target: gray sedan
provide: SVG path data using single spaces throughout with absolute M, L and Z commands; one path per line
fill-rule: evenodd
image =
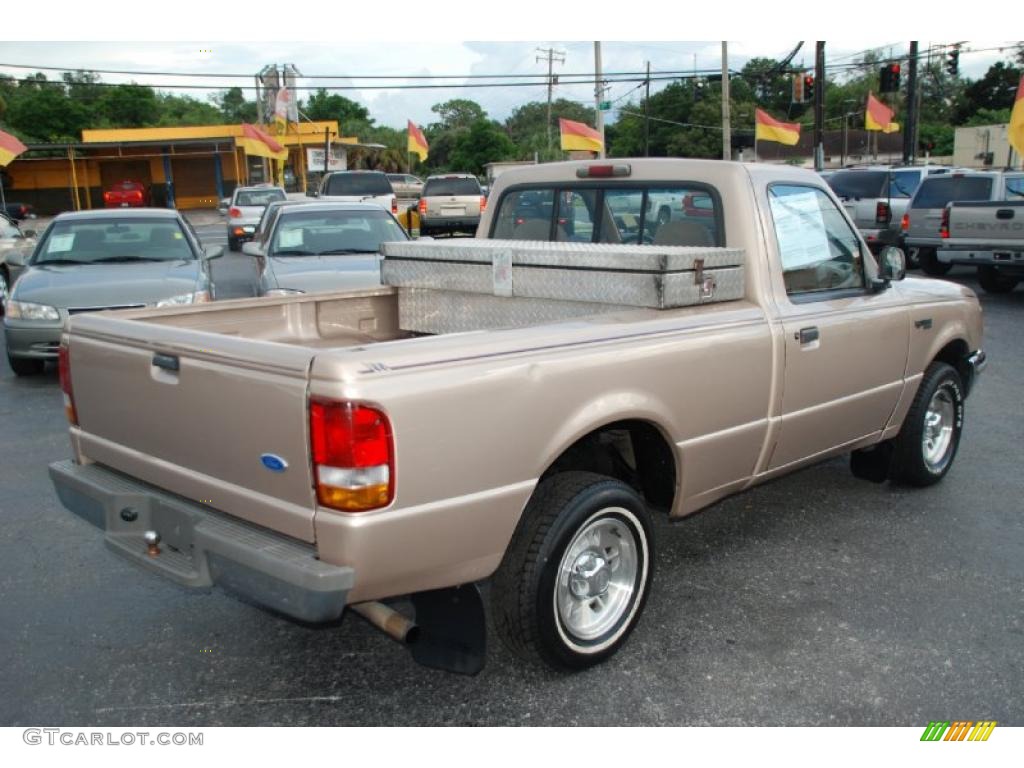
M 202 247 L 192 229 L 175 210 L 137 209 L 64 213 L 54 219 L 27 259 L 24 252 L 8 255 L 6 262 L 16 280 L 6 305 L 4 328 L 9 365 L 18 376 L 41 373 L 45 360 L 57 358 L 61 331 L 67 316 L 82 312 L 148 306 L 167 306 L 211 301 L 214 293 L 208 260 L 222 255 L 222 247 Z
M 259 295 L 272 296 L 366 288 L 380 285 L 380 250 L 382 242 L 407 240 L 408 236 L 393 215 L 378 205 L 367 203 L 335 203 L 327 202 L 281 207 L 258 241 L 247 243 L 243 246 L 243 252 L 259 259 Z

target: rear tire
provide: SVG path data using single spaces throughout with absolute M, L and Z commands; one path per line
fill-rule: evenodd
M 228 240 L 228 244 L 229 250 L 235 252 L 239 251 L 241 247 L 238 239 L 233 237 L 229 236 Z
M 930 276 L 938 277 L 946 275 L 952 269 L 952 265 L 938 261 L 935 248 L 923 248 L 918 250 L 918 260 L 921 268 L 924 273 Z
M 6 303 L 9 296 L 10 286 L 8 273 L 5 268 L 0 268 L 0 316 L 4 316 L 6 309 Z
M 496 627 L 504 643 L 513 653 L 528 661 L 540 660 L 553 667 L 574 670 L 594 666 L 612 656 L 625 642 L 640 618 L 654 573 L 654 535 L 645 504 L 636 491 L 619 480 L 587 472 L 565 472 L 545 480 L 535 489 L 494 580 L 491 598 Z
M 999 294 L 1008 293 L 1014 290 L 1020 281 L 1020 278 L 1003 274 L 994 266 L 978 266 L 978 280 L 981 287 L 988 293 Z
M 957 451 L 962 429 L 964 412 L 964 389 L 960 375 L 951 365 L 934 361 L 926 370 L 899 434 L 894 440 L 891 479 L 899 483 L 921 487 L 932 485 L 940 481 L 950 469 Z
M 29 358 L 19 358 L 8 355 L 8 361 L 11 368 L 16 375 L 20 377 L 39 375 L 44 371 L 45 361 L 39 359 Z

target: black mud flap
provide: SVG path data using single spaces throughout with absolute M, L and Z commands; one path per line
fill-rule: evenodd
M 484 605 L 479 589 L 475 584 L 416 593 L 412 597 L 419 633 L 411 648 L 413 659 L 424 666 L 470 676 L 478 674 L 484 667 L 486 656 L 486 631 Z
M 885 482 L 889 477 L 893 454 L 893 446 L 890 440 L 868 449 L 861 449 L 850 452 L 851 470 L 855 477 L 872 482 L 879 483 Z

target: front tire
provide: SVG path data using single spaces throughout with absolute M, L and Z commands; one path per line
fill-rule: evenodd
M 987 265 L 978 267 L 978 280 L 980 285 L 986 293 L 1001 294 L 1012 292 L 1019 283 L 1019 278 L 1003 274 L 995 267 Z
M 918 250 L 918 260 L 921 268 L 924 273 L 930 276 L 939 277 L 946 275 L 952 268 L 952 264 L 940 262 L 937 257 L 935 248 L 923 248 Z
M 957 451 L 963 424 L 964 408 L 964 391 L 962 379 L 956 369 L 946 363 L 933 362 L 926 370 L 899 434 L 894 440 L 891 479 L 896 482 L 921 487 L 932 485 L 940 481 L 950 469 Z
M 654 537 L 646 504 L 636 491 L 619 480 L 587 472 L 565 472 L 543 481 L 533 494 L 493 583 L 492 600 L 496 626 L 506 646 L 522 659 L 542 661 L 555 668 L 575 670 L 590 667 L 611 657 L 626 641 L 642 613 L 654 572 Z

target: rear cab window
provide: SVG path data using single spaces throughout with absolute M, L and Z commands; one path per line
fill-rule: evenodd
M 886 193 L 886 185 L 889 180 L 889 173 L 885 171 L 848 170 L 836 172 L 826 180 L 838 198 L 850 200 L 885 197 Z
M 265 206 L 271 202 L 286 199 L 285 193 L 279 189 L 268 189 L 266 190 L 251 190 L 239 191 L 236 196 L 235 205 L 240 206 Z
M 344 173 L 330 176 L 327 181 L 326 189 L 324 194 L 328 196 L 377 196 L 393 194 L 393 187 L 384 173 Z
M 924 180 L 911 203 L 911 208 L 918 209 L 922 208 L 929 209 L 943 208 L 950 202 L 957 201 L 988 200 L 991 196 L 993 181 L 993 177 L 969 176 L 937 176 Z
M 479 183 L 475 178 L 440 178 L 427 180 L 422 193 L 422 197 L 450 197 L 469 196 L 480 197 L 482 193 Z
M 725 244 L 720 199 L 716 190 L 697 182 L 654 182 L 646 184 L 589 182 L 584 184 L 560 183 L 510 188 L 503 193 L 492 221 L 490 238 L 499 239 L 693 246 L 720 246 Z

